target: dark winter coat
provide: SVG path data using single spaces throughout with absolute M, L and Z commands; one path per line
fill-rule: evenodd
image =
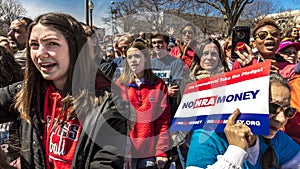
M 115 107 L 110 94 L 103 97 L 103 102 L 89 114 L 87 116 L 83 122 L 83 130 L 80 136 L 74 157 L 72 168 L 81 169 L 103 168 L 104 169 L 109 168 L 114 169 L 123 168 L 124 159 L 125 141 L 126 143 L 127 128 L 125 116 L 120 114 Z M 42 140 L 44 123 L 40 120 L 43 115 L 38 113 L 44 111 L 38 111 L 33 109 L 30 115 L 31 119 L 31 124 L 21 119 L 18 112 L 13 109 L 13 98 L 17 92 L 21 90 L 22 86 L 22 81 L 0 89 L 0 123 L 16 119 L 20 120 L 20 129 L 21 157 L 21 167 L 27 169 L 42 169 L 46 168 L 45 159 L 45 147 Z

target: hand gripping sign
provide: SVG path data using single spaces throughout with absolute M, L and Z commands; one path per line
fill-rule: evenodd
M 197 82 L 190 83 L 186 86 L 183 97 L 173 120 L 171 130 L 176 131 L 188 131 L 202 128 L 206 130 L 221 132 L 223 132 L 225 126 L 228 118 L 236 108 L 240 108 L 241 114 L 236 123 L 243 123 L 250 127 L 254 134 L 267 135 L 269 134 L 269 111 L 268 107 L 269 99 L 269 86 L 270 62 L 263 62 L 237 70 L 214 76 L 196 81 Z

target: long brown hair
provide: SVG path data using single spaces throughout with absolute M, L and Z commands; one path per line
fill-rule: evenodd
M 201 58 L 203 54 L 203 49 L 204 51 L 205 46 L 212 43 L 216 45 L 218 49 L 218 52 L 220 61 L 217 69 L 219 68 L 223 68 L 224 72 L 229 71 L 229 69 L 226 60 L 222 51 L 222 49 L 218 41 L 212 38 L 208 38 L 204 40 L 197 46 L 197 47 L 195 51 L 195 56 L 194 56 L 190 66 L 190 77 L 194 77 L 199 70 L 204 70 L 201 66 L 200 64 Z
M 144 55 L 145 59 L 144 78 L 146 80 L 153 84 L 156 83 L 157 77 L 152 71 L 151 67 L 151 63 L 149 50 L 143 42 L 137 41 L 138 42 L 133 42 L 133 44 L 127 49 L 132 48 L 136 48 L 141 51 Z M 120 83 L 127 85 L 127 84 L 135 81 L 135 76 L 134 72 L 130 69 L 128 62 L 126 58 L 124 58 L 124 70 L 121 76 L 120 77 Z
M 75 75 L 84 78 L 88 76 L 89 71 L 85 69 L 91 60 L 89 56 L 85 56 L 85 59 L 81 59 L 80 63 L 76 63 L 77 59 L 83 55 L 89 55 L 88 51 L 88 47 L 85 45 L 87 40 L 86 35 L 80 23 L 70 15 L 61 13 L 47 13 L 41 15 L 36 18 L 32 24 L 28 28 L 29 33 L 28 40 L 29 40 L 32 30 L 35 25 L 40 24 L 45 26 L 50 27 L 58 31 L 66 38 L 69 48 L 70 65 L 69 66 L 67 81 L 62 91 L 61 92 L 63 97 L 62 104 L 62 109 L 60 114 L 64 113 L 67 108 L 72 106 L 73 101 L 72 94 L 72 81 L 75 64 L 78 64 L 80 69 L 81 69 L 80 74 Z M 44 79 L 41 74 L 35 66 L 31 58 L 31 53 L 29 44 L 27 42 L 26 49 L 27 54 L 25 74 L 24 81 L 24 86 L 22 90 L 17 94 L 15 108 L 17 108 L 21 115 L 21 117 L 30 123 L 31 120 L 29 115 L 32 108 L 35 108 L 39 113 L 41 106 L 41 101 L 45 100 L 41 98 L 42 94 L 46 89 L 52 82 Z M 70 117 L 75 117 L 75 112 L 71 108 Z M 38 113 L 38 118 L 43 119 L 42 114 Z M 85 86 L 82 84 L 75 84 L 82 88 Z M 81 82 L 87 83 L 84 79 Z

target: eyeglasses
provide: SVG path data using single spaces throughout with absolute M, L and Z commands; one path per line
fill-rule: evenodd
M 281 112 L 284 112 L 285 116 L 289 118 L 291 118 L 296 114 L 297 110 L 296 108 L 293 108 L 289 106 L 283 106 L 283 107 L 273 102 L 270 102 L 269 105 L 269 112 L 273 114 L 277 114 Z
M 153 43 L 154 45 L 157 44 L 163 44 L 164 41 L 162 40 L 158 40 L 160 41 L 152 41 L 152 45 Z
M 282 54 L 287 55 L 289 56 L 293 54 L 296 55 L 297 55 L 297 51 L 291 51 L 287 50 L 287 51 L 282 52 Z
M 128 48 L 128 46 L 120 46 L 122 47 L 117 47 L 121 50 L 125 50 L 125 52 Z
M 193 34 L 195 33 L 191 30 L 184 30 L 180 33 L 184 34 L 188 34 L 187 33 L 192 35 Z
M 273 29 L 275 30 L 271 30 L 270 32 L 265 31 L 261 31 L 255 34 L 255 37 L 257 37 L 257 36 L 262 40 L 266 39 L 268 35 L 269 34 L 274 37 L 277 38 L 279 38 L 280 34 L 280 30 L 276 29 Z

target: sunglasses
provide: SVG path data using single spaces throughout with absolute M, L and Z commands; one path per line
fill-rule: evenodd
M 187 34 L 187 33 L 192 35 L 193 34 L 195 33 L 191 30 L 184 30 L 183 29 L 182 34 Z
M 121 50 L 125 50 L 125 52 L 128 48 L 128 46 L 120 46 L 122 47 L 117 47 Z
M 287 55 L 289 56 L 293 54 L 296 55 L 297 55 L 297 51 L 291 51 L 287 50 L 287 51 L 282 52 L 282 54 Z
M 163 44 L 164 41 L 160 40 L 158 41 L 152 41 L 152 44 L 155 44 L 153 45 L 158 44 Z
M 271 102 L 269 104 L 269 112 L 273 114 L 279 114 L 280 112 L 284 112 L 285 116 L 289 118 L 291 118 L 296 114 L 297 110 L 298 109 L 288 106 L 283 106 L 283 107 L 275 103 Z
M 276 29 L 272 30 L 270 32 L 266 31 L 261 31 L 255 34 L 255 37 L 257 37 L 257 36 L 262 40 L 266 39 L 268 35 L 269 34 L 274 37 L 277 38 L 281 37 L 280 36 L 280 30 Z

